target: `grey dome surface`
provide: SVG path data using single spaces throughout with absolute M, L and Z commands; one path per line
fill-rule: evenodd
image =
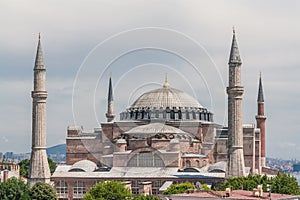
M 69 171 L 77 171 L 92 172 L 96 169 L 97 169 L 97 165 L 93 162 L 89 160 L 81 160 L 79 161 L 75 163 L 74 163 Z
M 140 108 L 149 109 L 158 109 L 163 108 L 161 109 L 171 108 L 169 109 L 175 108 L 179 109 L 180 108 L 188 109 L 195 108 L 203 108 L 203 106 L 194 98 L 188 94 L 180 90 L 168 87 L 165 87 L 153 90 L 152 90 L 143 94 L 133 103 L 129 109 L 142 109 Z
M 143 94 L 128 108 L 124 111 L 120 113 L 120 120 L 152 120 L 152 119 L 165 121 L 198 120 L 213 122 L 213 114 L 205 108 L 194 98 L 188 94 L 180 90 L 173 88 L 169 87 L 167 80 L 162 88 L 152 90 Z

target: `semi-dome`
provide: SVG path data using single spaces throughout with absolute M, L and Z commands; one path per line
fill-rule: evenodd
M 180 90 L 170 87 L 167 79 L 162 88 L 155 89 L 145 93 L 135 100 L 133 104 L 123 112 L 119 115 L 121 120 L 147 120 L 151 119 L 170 120 L 196 120 L 213 121 L 212 116 L 213 114 L 205 108 L 194 98 L 190 95 Z
M 162 123 L 150 123 L 150 124 L 138 126 L 127 131 L 123 134 L 129 135 L 131 137 L 141 138 L 145 138 L 155 136 L 161 137 L 167 139 L 181 138 L 184 139 L 193 139 L 194 137 L 193 135 L 182 130 Z

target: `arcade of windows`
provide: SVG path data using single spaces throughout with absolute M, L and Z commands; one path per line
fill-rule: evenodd
M 194 120 L 213 121 L 213 114 L 206 109 L 187 109 L 189 110 L 179 109 L 174 108 L 172 109 L 168 108 L 165 110 L 161 109 L 161 110 L 154 109 L 154 110 L 147 109 L 133 110 L 128 110 L 124 112 L 120 113 L 120 120 L 138 120 L 157 119 L 178 120 Z
M 75 183 L 73 187 L 73 197 L 76 198 L 82 198 L 86 192 L 86 189 L 85 182 L 81 181 L 77 181 L 79 180 L 75 181 Z
M 127 164 L 128 167 L 163 167 L 165 166 L 164 162 L 160 157 L 160 156 L 151 152 L 140 152 L 132 157 Z
M 56 185 L 56 193 L 59 199 L 60 198 L 68 198 L 68 186 L 67 182 L 60 180 Z

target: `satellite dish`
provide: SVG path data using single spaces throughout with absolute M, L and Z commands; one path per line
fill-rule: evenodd
M 203 188 L 200 182 L 196 182 L 196 188 L 199 190 L 203 190 Z

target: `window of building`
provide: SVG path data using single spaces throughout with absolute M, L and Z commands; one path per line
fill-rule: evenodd
M 134 155 L 129 161 L 127 165 L 129 167 L 163 167 L 165 166 L 163 161 L 160 156 L 151 152 L 141 152 L 141 153 Z
M 158 109 L 155 113 L 155 118 L 159 118 L 159 112 Z
M 175 111 L 173 110 L 171 110 L 170 114 L 170 118 L 173 119 L 175 119 Z
M 178 119 L 182 119 L 182 113 L 180 109 L 178 112 Z
M 85 184 L 83 181 L 77 181 L 79 180 L 75 181 L 73 188 L 73 197 L 80 197 L 78 198 L 84 197 L 82 196 L 86 193 L 86 189 Z
M 196 119 L 196 114 L 193 110 L 192 113 L 193 119 Z
M 196 163 L 196 167 L 200 167 L 200 163 L 199 160 L 196 160 L 195 163 Z
M 186 119 L 190 119 L 189 113 L 190 112 L 186 111 Z
M 191 163 L 190 160 L 186 160 L 186 167 L 191 167 Z
M 68 186 L 67 182 L 66 182 L 62 180 L 60 180 L 56 185 L 56 191 L 57 195 L 59 198 L 68 197 Z

